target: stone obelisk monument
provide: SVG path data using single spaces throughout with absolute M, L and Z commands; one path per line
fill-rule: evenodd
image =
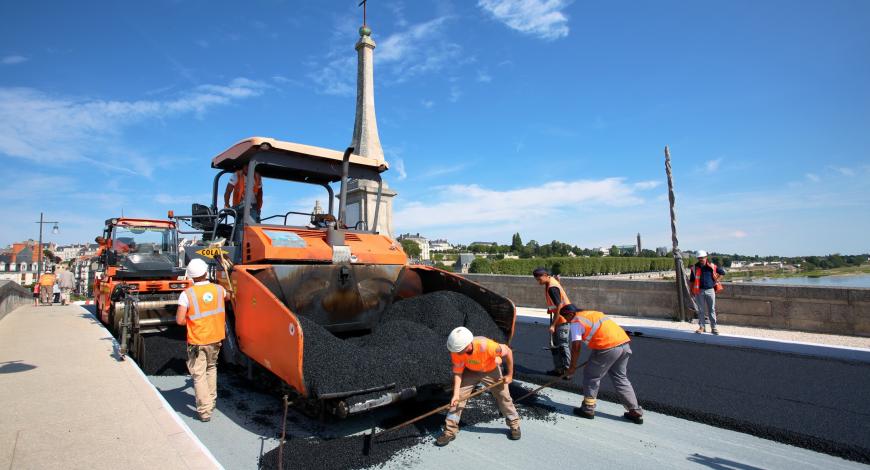
M 371 30 L 367 25 L 365 19 L 365 2 L 363 2 L 364 12 L 364 21 L 359 31 L 360 37 L 355 47 L 358 55 L 356 114 L 352 142 L 355 154 L 380 161 L 384 161 L 384 154 L 380 141 L 377 125 L 374 100 L 374 87 L 373 54 L 375 43 L 371 38 Z M 373 223 L 377 198 L 378 182 L 368 180 L 353 180 L 348 184 L 347 199 L 347 218 L 349 227 L 361 220 L 367 220 L 369 224 Z M 384 180 L 381 197 L 381 205 L 378 217 L 378 227 L 368 227 L 391 237 L 393 233 L 392 216 L 392 201 L 397 193 L 389 188 Z

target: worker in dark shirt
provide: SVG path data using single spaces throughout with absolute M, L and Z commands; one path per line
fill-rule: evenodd
M 533 271 L 534 279 L 541 285 L 545 287 L 545 298 L 550 321 L 549 330 L 551 337 L 551 350 L 554 366 L 553 370 L 547 371 L 547 375 L 560 376 L 565 374 L 570 364 L 571 356 L 569 341 L 570 325 L 559 313 L 564 312 L 573 312 L 577 311 L 556 276 L 553 276 L 546 268 L 538 268 Z
M 708 261 L 708 253 L 702 250 L 698 252 L 698 262 L 691 267 L 690 280 L 691 290 L 698 307 L 698 320 L 699 328 L 695 332 L 701 334 L 706 332 L 706 316 L 709 315 L 711 327 L 711 333 L 715 335 L 719 334 L 717 327 L 717 319 L 715 307 L 716 294 L 722 290 L 722 286 L 719 279 L 726 274 L 725 270 Z

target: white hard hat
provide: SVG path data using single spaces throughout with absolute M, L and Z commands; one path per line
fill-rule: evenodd
M 188 277 L 193 278 L 197 278 L 202 276 L 207 273 L 208 269 L 206 262 L 201 259 L 197 258 L 189 262 L 186 268 L 186 273 Z
M 464 327 L 456 327 L 449 335 L 447 341 L 447 348 L 450 352 L 457 353 L 462 352 L 473 340 L 473 335 L 471 331 Z
M 708 253 L 707 252 L 703 250 L 699 250 L 697 254 L 698 259 L 699 258 L 706 257 L 708 256 Z

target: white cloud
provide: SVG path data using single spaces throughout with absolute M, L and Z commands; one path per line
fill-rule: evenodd
M 389 85 L 405 82 L 415 77 L 439 71 L 458 62 L 463 49 L 458 44 L 445 40 L 442 33 L 450 17 L 442 16 L 431 20 L 409 26 L 401 31 L 389 35 L 382 39 L 374 38 L 377 45 L 374 54 L 376 72 L 379 82 Z M 318 91 L 325 94 L 349 96 L 356 91 L 357 56 L 349 50 L 348 43 L 350 39 L 343 31 L 354 31 L 343 23 L 337 26 L 336 42 L 325 63 L 315 63 L 317 70 L 307 75 L 317 86 Z
M 711 174 L 717 171 L 721 167 L 722 158 L 717 158 L 719 159 L 710 160 L 705 163 L 704 170 L 706 173 Z
M 478 0 L 478 6 L 509 27 L 522 33 L 532 35 L 545 40 L 553 40 L 569 35 L 568 18 L 563 11 L 571 2 L 567 0 Z
M 591 208 L 600 206 L 617 207 L 634 205 L 642 203 L 642 199 L 635 195 L 631 185 L 626 184 L 623 178 L 608 178 L 601 180 L 583 180 L 567 182 L 551 182 L 530 187 L 505 190 L 494 190 L 475 185 L 452 185 L 438 189 L 439 200 L 429 203 L 414 201 L 404 204 L 394 215 L 395 220 L 400 221 L 402 226 L 411 227 L 415 230 L 422 229 L 456 227 L 485 229 L 495 224 L 514 223 L 521 220 L 525 225 L 545 224 L 561 211 L 576 211 L 584 206 Z
M 739 230 L 737 230 L 733 232 L 732 231 L 731 236 L 738 239 L 747 237 L 748 235 L 745 231 Z
M 202 48 L 208 48 L 210 44 L 209 43 L 209 42 L 203 39 L 198 39 L 200 40 L 196 40 L 195 43 L 196 45 Z
M 633 187 L 638 190 L 646 190 L 653 189 L 661 185 L 661 181 L 649 180 L 651 181 L 645 181 L 639 182 L 634 184 Z
M 433 168 L 426 171 L 421 174 L 421 178 L 434 178 L 461 171 L 467 167 L 469 163 L 460 163 L 460 164 L 449 166 L 445 166 Z
M 458 101 L 462 95 L 462 92 L 460 88 L 456 85 L 452 85 L 449 93 L 448 100 L 452 103 L 454 103 Z
M 10 55 L 2 58 L 0 61 L 3 65 L 13 65 L 22 63 L 30 60 L 26 57 L 18 55 Z
M 398 179 L 399 181 L 403 180 L 407 178 L 407 174 L 405 169 L 405 165 L 403 159 L 397 157 L 392 160 L 391 169 L 395 170 L 398 175 Z
M 421 104 L 424 108 L 431 109 L 435 104 L 436 103 L 432 100 L 428 100 L 424 99 L 422 101 L 421 99 Z
M 813 173 L 808 173 L 805 175 L 807 179 L 813 182 L 819 182 L 820 180 L 819 176 Z
M 109 101 L 97 99 L 64 97 L 52 95 L 30 88 L 0 88 L 0 154 L 21 158 L 42 164 L 61 164 L 76 161 L 83 161 L 132 173 L 150 174 L 154 167 L 154 161 L 123 147 L 121 134 L 127 126 L 149 120 L 189 114 L 199 117 L 211 108 L 260 95 L 267 86 L 260 82 L 238 77 L 225 85 L 202 85 L 167 100 Z M 124 156 L 124 164 L 113 167 L 106 152 L 114 152 Z
M 855 175 L 855 171 L 851 168 L 846 167 L 828 166 L 828 168 L 838 173 L 843 176 L 851 177 Z
M 484 83 L 488 83 L 492 81 L 492 77 L 486 71 L 480 70 L 477 72 L 477 76 L 476 80 L 479 82 Z

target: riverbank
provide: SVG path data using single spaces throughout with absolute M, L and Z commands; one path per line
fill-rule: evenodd
M 858 266 L 851 266 L 838 268 L 819 270 L 784 272 L 769 270 L 757 270 L 728 272 L 723 280 L 728 281 L 744 282 L 749 281 L 755 278 L 769 278 L 773 279 L 794 278 L 815 278 L 831 276 L 853 276 L 870 274 L 870 263 Z

